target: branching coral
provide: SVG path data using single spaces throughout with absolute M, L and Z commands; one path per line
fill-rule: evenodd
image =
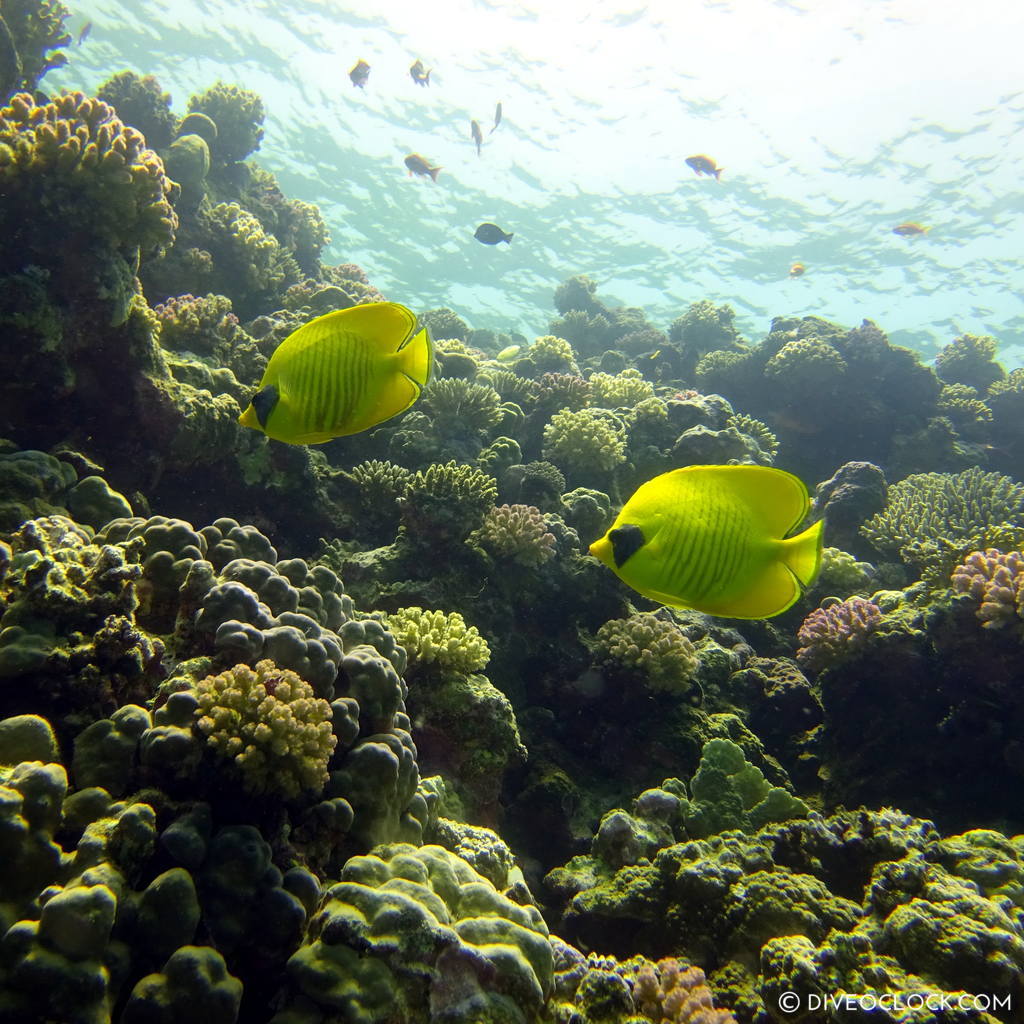
M 126 124 L 138 129 L 145 137 L 147 144 L 154 149 L 163 149 L 170 145 L 175 132 L 177 119 L 170 109 L 171 96 L 162 90 L 158 81 L 153 75 L 140 76 L 129 69 L 116 74 L 102 83 L 97 92 L 97 98 L 115 108 L 118 117 Z
M 811 389 L 819 389 L 835 385 L 847 369 L 847 364 L 838 351 L 829 342 L 814 336 L 792 340 L 783 345 L 768 361 L 764 371 L 766 377 L 773 379 L 789 390 L 802 394 Z
M 469 538 L 498 559 L 533 567 L 543 564 L 553 556 L 555 551 L 555 537 L 548 529 L 543 514 L 536 507 L 519 504 L 505 505 L 494 507 L 489 511 L 482 524 Z
M 526 354 L 539 372 L 556 372 L 576 374 L 579 372 L 572 346 L 568 340 L 552 335 L 546 335 L 537 338 L 528 350 Z
M 121 123 L 111 106 L 76 91 L 39 106 L 27 92 L 15 96 L 0 112 L 0 188 L 5 200 L 0 206 L 0 234 L 8 240 L 9 257 L 24 265 L 28 256 L 44 265 L 51 265 L 61 247 L 53 244 L 73 226 L 81 252 L 99 244 L 127 252 L 139 247 L 144 253 L 172 244 L 177 221 L 171 202 L 174 190 L 158 156 L 147 147 L 142 133 Z
M 216 356 L 224 362 L 241 333 L 237 316 L 233 315 L 231 300 L 223 296 L 210 294 L 200 298 L 187 294 L 168 299 L 165 303 L 156 305 L 153 310 L 160 322 L 160 344 L 166 348 Z
M 641 402 L 654 396 L 654 386 L 642 377 L 639 371 L 632 367 L 614 375 L 596 371 L 589 379 L 592 400 L 594 405 L 611 409 L 622 407 L 633 408 Z
M 841 660 L 863 647 L 866 638 L 882 624 L 882 614 L 878 605 L 871 601 L 856 596 L 812 611 L 805 619 L 798 632 L 798 639 L 801 645 L 797 652 L 797 659 L 802 666 L 813 671 L 820 671 Z
M 948 576 L 959 559 L 968 552 L 993 547 L 1016 547 L 1024 542 L 1024 486 L 1003 475 L 985 472 L 974 467 L 961 473 L 925 473 L 911 475 L 889 488 L 887 506 L 862 526 L 861 533 L 882 553 L 897 553 L 902 560 L 921 571 L 929 578 Z
M 753 439 L 767 458 L 768 462 L 772 462 L 777 454 L 779 447 L 779 442 L 777 437 L 763 421 L 747 415 L 733 413 L 726 422 L 726 428 L 731 427 Z
M 419 324 L 428 328 L 432 337 L 449 339 L 456 338 L 466 342 L 470 329 L 466 322 L 447 306 L 434 309 L 428 310 L 419 314 Z
M 970 386 L 984 392 L 990 385 L 1005 378 L 1005 372 L 995 359 L 999 344 L 994 337 L 963 334 L 941 349 L 936 359 L 936 372 L 940 379 L 948 384 L 956 383 Z
M 400 502 L 403 512 L 403 521 L 407 529 L 424 541 L 437 544 L 447 540 L 461 540 L 480 524 L 486 512 L 493 506 L 497 493 L 497 484 L 494 478 L 475 467 L 451 461 L 443 464 L 434 463 L 412 477 Z
M 951 581 L 954 592 L 970 594 L 979 604 L 977 615 L 986 629 L 1002 629 L 1012 625 L 1021 626 L 1024 619 L 1024 557 L 1019 550 L 1004 554 L 993 547 L 983 551 L 973 551 L 953 572 Z
M 636 613 L 628 618 L 611 620 L 603 624 L 597 632 L 596 652 L 601 661 L 638 674 L 653 691 L 686 692 L 699 665 L 699 658 L 693 644 L 674 623 L 668 622 L 651 613 Z
M 386 616 L 387 625 L 397 641 L 405 649 L 411 666 L 436 664 L 440 669 L 468 674 L 483 670 L 490 659 L 490 648 L 475 626 L 469 626 L 458 612 L 448 613 L 411 606 L 399 610 Z
M 564 410 L 555 414 L 544 429 L 544 456 L 567 470 L 585 473 L 608 472 L 625 460 L 625 431 L 619 423 L 599 410 L 583 409 L 578 411 Z
M 200 112 L 210 117 L 217 126 L 217 136 L 211 147 L 211 155 L 219 165 L 243 160 L 258 148 L 263 136 L 264 107 L 261 99 L 256 93 L 219 81 L 204 92 L 190 97 L 187 110 Z
M 485 431 L 496 425 L 502 418 L 501 401 L 497 392 L 490 386 L 458 378 L 443 378 L 429 383 L 422 393 L 421 404 L 434 415 L 438 429 L 447 434 L 457 429 L 475 432 Z
M 319 793 L 327 779 L 327 763 L 337 743 L 331 727 L 331 704 L 314 696 L 313 688 L 292 671 L 278 668 L 271 660 L 262 660 L 252 669 L 242 663 L 225 672 L 205 677 L 196 683 L 196 725 L 214 751 L 221 757 L 232 760 L 240 773 L 243 788 L 253 795 L 276 794 L 292 799 L 308 789 Z
M 634 998 L 640 1005 L 640 1009 L 645 1018 L 658 1024 L 735 1024 L 736 1018 L 727 1010 L 714 1008 L 713 995 L 702 970 L 695 966 L 684 967 L 676 958 L 664 958 L 655 964 L 645 963 L 636 974 L 634 984 Z

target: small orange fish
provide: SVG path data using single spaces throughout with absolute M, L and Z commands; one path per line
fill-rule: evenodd
M 805 265 L 800 262 L 794 262 L 789 269 L 789 276 L 792 278 L 800 277 L 804 274 L 806 269 Z
M 418 58 L 411 66 L 409 70 L 411 77 L 416 84 L 422 86 L 428 86 L 430 75 L 432 69 L 426 69 L 422 61 Z
M 718 166 L 714 160 L 706 155 L 699 154 L 685 158 L 685 163 L 694 170 L 698 176 L 703 175 L 713 176 L 719 181 L 723 168 Z
M 406 156 L 404 162 L 409 171 L 409 175 L 428 176 L 436 182 L 439 171 L 443 168 L 439 166 L 431 166 L 429 162 L 420 155 L 414 153 Z
M 370 65 L 361 58 L 348 73 L 354 87 L 363 88 L 368 80 L 370 69 Z
M 475 142 L 478 156 L 480 156 L 483 137 L 481 128 L 478 122 L 475 119 L 471 121 L 471 133 L 473 141 Z
M 892 229 L 893 233 L 900 236 L 909 237 L 924 235 L 930 228 L 915 222 L 906 222 L 898 225 Z

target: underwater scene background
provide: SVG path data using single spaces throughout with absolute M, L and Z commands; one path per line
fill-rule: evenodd
M 110 3 L 0 2 L 0 1022 L 634 1024 L 813 1021 L 986 1022 L 1024 1020 L 1024 375 L 1017 270 L 1022 204 L 1013 143 L 1023 108 L 1015 68 L 1022 13 L 984 1 L 958 20 L 939 4 L 542 6 L 458 2 L 411 5 Z M 750 614 L 769 574 L 790 589 Z M 726 575 L 717 605 L 692 588 Z M 678 480 L 704 481 L 678 500 Z

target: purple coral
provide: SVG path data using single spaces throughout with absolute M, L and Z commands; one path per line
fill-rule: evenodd
M 951 579 L 954 592 L 969 594 L 979 602 L 977 615 L 985 629 L 1000 629 L 1024 619 L 1024 555 L 1017 550 L 1005 554 L 994 548 L 989 548 L 984 551 L 973 551 L 953 572 Z
M 843 658 L 863 645 L 867 637 L 881 624 L 882 614 L 878 605 L 871 601 L 860 597 L 852 597 L 847 600 L 816 609 L 807 616 L 798 632 L 798 639 L 801 645 L 795 657 L 802 666 L 813 671 L 820 671 L 831 663 Z
M 714 1008 L 713 996 L 703 971 L 698 966 L 685 966 L 674 958 L 664 958 L 655 965 L 645 964 L 637 973 L 634 985 L 635 998 L 640 1004 L 641 1012 L 649 1020 L 671 1024 L 735 1024 L 735 1017 L 727 1010 Z

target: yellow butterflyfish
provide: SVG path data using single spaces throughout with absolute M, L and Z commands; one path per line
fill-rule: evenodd
M 260 431 L 273 439 L 294 444 L 316 444 L 369 429 L 405 410 L 415 402 L 430 377 L 433 364 L 433 347 L 426 327 L 416 331 L 417 317 L 403 305 L 388 302 L 360 305 L 326 314 L 310 321 L 285 338 L 271 356 L 257 390 L 239 420 L 242 425 Z
M 776 468 L 750 465 L 724 466 L 689 466 L 665 473 L 640 486 L 625 504 L 606 535 L 589 546 L 591 553 L 643 596 L 664 604 L 691 608 L 716 616 L 751 619 L 772 617 L 788 609 L 818 574 L 821 560 L 823 524 L 821 520 L 795 536 L 787 536 L 804 520 L 810 505 L 807 489 L 798 477 Z

